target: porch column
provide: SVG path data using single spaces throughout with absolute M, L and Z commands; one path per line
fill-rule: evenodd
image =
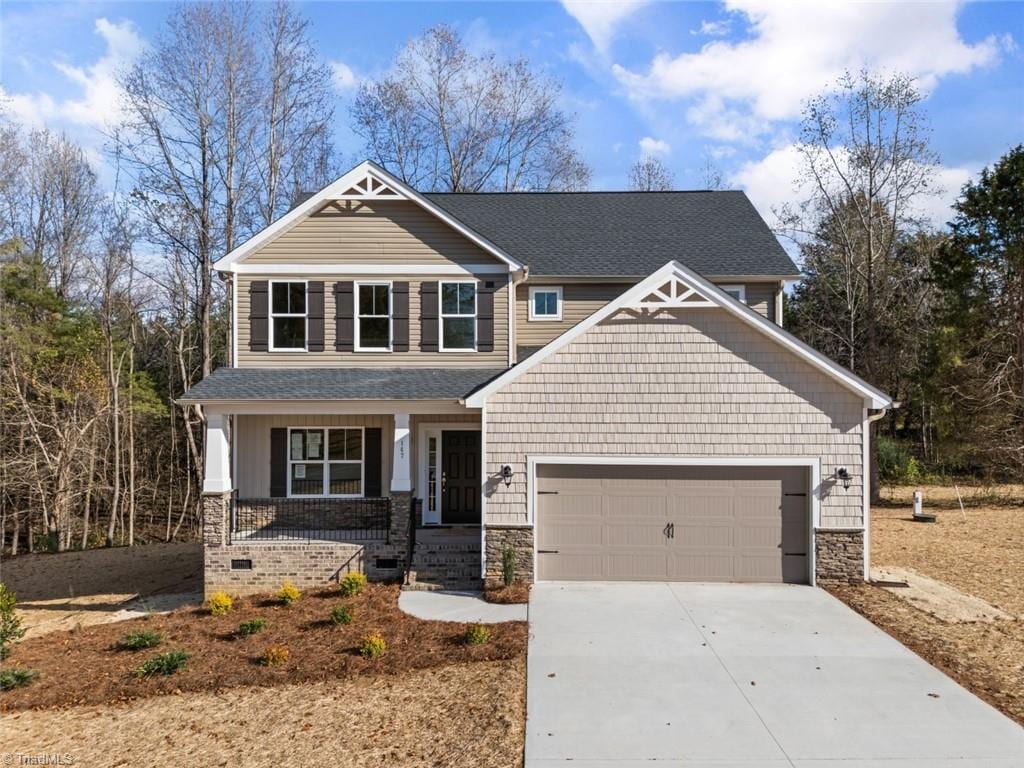
M 408 413 L 397 413 L 393 416 L 395 421 L 394 440 L 394 446 L 392 464 L 392 476 L 390 486 L 391 492 L 411 492 L 410 453 L 410 417 Z
M 229 415 L 215 412 L 206 412 L 206 434 L 204 493 L 226 493 L 233 490 L 233 480 L 231 474 L 231 460 L 229 446 Z

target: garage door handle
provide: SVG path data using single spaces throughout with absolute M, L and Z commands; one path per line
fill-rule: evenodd
M 560 550 L 538 550 L 538 554 L 558 554 Z
M 674 539 L 674 523 L 667 523 L 663 531 L 665 537 L 670 539 Z
M 560 493 L 557 491 L 550 491 L 538 490 L 537 493 L 539 495 L 557 495 Z

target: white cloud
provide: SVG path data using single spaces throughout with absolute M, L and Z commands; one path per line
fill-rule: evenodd
M 730 32 L 731 24 L 729 20 L 720 20 L 714 21 L 702 20 L 699 30 L 692 30 L 690 34 L 698 34 L 711 37 L 719 37 L 727 35 Z
M 566 11 L 580 23 L 596 48 L 601 52 L 605 52 L 614 35 L 618 24 L 647 2 L 644 0 L 566 0 L 562 0 L 562 4 Z
M 641 151 L 643 155 L 667 155 L 671 153 L 671 147 L 668 142 L 648 136 L 644 136 L 638 143 Z
M 933 3 L 784 3 L 767 0 L 728 0 L 725 9 L 746 19 L 749 36 L 740 42 L 717 40 L 705 44 L 698 52 L 677 55 L 657 54 L 646 72 L 638 73 L 615 64 L 612 71 L 635 99 L 693 99 L 686 117 L 708 135 L 725 141 L 765 133 L 773 122 L 798 117 L 803 101 L 835 83 L 844 71 L 866 67 L 883 72 L 903 72 L 918 77 L 920 86 L 928 91 L 945 75 L 965 72 L 994 62 L 1013 42 L 992 36 L 972 45 L 963 40 L 956 29 L 956 17 L 961 3 L 951 0 Z
M 331 61 L 329 64 L 332 75 L 332 81 L 334 86 L 337 91 L 342 92 L 348 91 L 358 84 L 358 79 L 352 69 L 346 64 L 340 61 Z

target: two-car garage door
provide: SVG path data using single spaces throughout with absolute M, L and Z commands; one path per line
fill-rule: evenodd
M 807 583 L 808 577 L 809 519 L 807 467 L 693 466 L 637 466 L 542 464 L 537 467 L 536 504 L 537 567 L 540 580 L 650 580 L 777 582 Z

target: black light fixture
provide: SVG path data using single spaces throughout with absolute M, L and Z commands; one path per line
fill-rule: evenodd
M 841 481 L 843 485 L 843 488 L 849 490 L 852 478 L 846 467 L 837 468 L 836 475 L 837 479 Z
M 510 486 L 512 481 L 513 473 L 511 466 L 506 464 L 502 466 L 501 472 L 501 476 L 503 480 L 506 487 Z

